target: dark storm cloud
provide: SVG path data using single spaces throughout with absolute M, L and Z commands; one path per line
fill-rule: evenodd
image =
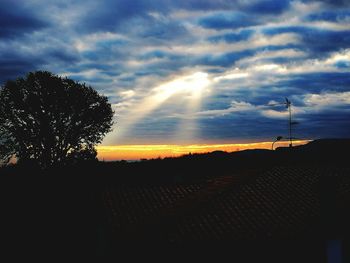
M 196 61 L 196 63 L 204 65 L 216 66 L 227 67 L 232 66 L 237 61 L 243 58 L 251 56 L 254 54 L 254 50 L 245 50 L 243 51 L 226 53 L 218 56 L 208 55 L 206 55 Z
M 67 66 L 71 65 L 79 61 L 80 57 L 73 51 L 63 45 L 62 47 L 58 46 L 44 46 L 34 52 L 22 46 L 17 42 L 10 41 L 3 45 L 0 51 L 0 83 L 3 84 L 7 80 L 16 78 L 22 76 L 31 71 L 40 70 L 38 69 L 44 70 L 49 69 L 50 65 Z
M 43 20 L 37 16 L 37 14 L 30 10 L 28 10 L 22 7 L 20 2 L 4 0 L 1 0 L 0 3 L 1 6 L 0 11 L 0 39 L 12 38 L 16 38 L 34 31 L 42 29 L 48 26 L 48 22 Z
M 235 112 L 218 118 L 210 119 L 212 118 L 204 119 L 200 120 L 201 130 L 201 136 L 206 137 L 212 138 L 212 140 L 221 140 L 223 139 L 229 141 L 242 140 L 261 140 L 261 138 L 272 138 L 276 136 L 274 135 L 286 134 L 287 128 L 284 120 L 273 120 L 266 118 L 261 117 L 258 113 L 237 113 Z
M 233 12 L 231 13 L 219 13 L 209 16 L 200 19 L 198 23 L 199 23 L 199 25 L 205 28 L 214 29 L 234 29 L 246 27 L 254 25 L 256 25 L 259 23 L 256 19 L 256 18 L 250 16 L 244 13 L 238 12 Z
M 177 54 L 173 54 L 173 53 L 160 50 L 153 50 L 155 51 L 148 52 L 139 56 L 139 59 L 143 60 L 147 60 L 156 58 L 161 59 L 166 59 L 175 60 L 184 58 L 185 57 Z
M 146 66 L 139 67 L 135 74 L 135 75 L 140 76 L 147 76 L 145 75 L 153 76 L 151 75 L 158 76 L 163 76 L 170 75 L 173 73 L 191 65 L 197 65 L 192 59 L 188 59 L 184 56 L 176 56 L 178 57 L 174 60 L 168 58 L 158 62 L 155 62 L 144 65 Z
M 279 45 L 281 46 L 273 45 L 268 45 L 260 47 L 253 49 L 248 49 L 241 51 L 234 52 L 230 52 L 219 55 L 205 55 L 201 57 L 194 61 L 194 65 L 195 64 L 207 65 L 212 66 L 229 67 L 233 65 L 238 61 L 245 58 L 251 57 L 260 52 L 273 51 L 283 50 L 286 49 L 299 47 L 296 45 L 292 44 L 289 44 L 285 45 Z
M 87 4 L 92 3 L 94 11 L 84 16 L 81 24 L 77 25 L 79 29 L 89 32 L 104 31 L 117 31 L 121 25 L 126 24 L 126 20 L 133 17 L 138 16 L 143 16 L 149 11 L 156 8 L 152 5 L 152 1 L 137 0 L 132 2 L 126 1 L 120 0 L 122 1 L 113 1 L 97 2 L 87 1 Z
M 143 38 L 156 38 L 164 40 L 170 40 L 178 38 L 179 36 L 186 35 L 187 33 L 186 29 L 182 26 L 176 23 L 172 23 L 168 21 L 160 21 L 148 20 L 147 23 L 150 27 L 146 26 L 149 30 L 145 30 L 144 25 L 143 26 L 139 33 L 139 36 Z
M 287 76 L 287 80 L 285 76 L 281 76 L 274 81 L 276 82 L 266 85 L 262 84 L 258 84 L 258 86 L 252 86 L 253 89 L 249 89 L 242 87 L 236 89 L 231 92 L 221 93 L 220 96 L 216 97 L 214 101 L 229 103 L 230 98 L 233 98 L 244 101 L 249 99 L 249 102 L 255 105 L 267 105 L 269 101 L 273 100 L 278 101 L 282 100 L 286 97 L 294 96 L 292 101 L 298 105 L 304 105 L 303 99 L 302 95 L 310 93 L 313 94 L 319 94 L 326 91 L 329 92 L 343 92 L 349 90 L 350 82 L 350 73 L 346 72 L 340 73 L 316 72 L 318 73 L 300 73 Z M 256 90 L 258 88 L 264 92 L 257 93 Z
M 236 42 L 241 41 L 247 40 L 253 35 L 255 31 L 253 30 L 245 29 L 247 30 L 241 30 L 240 32 L 236 33 L 230 33 L 214 36 L 208 38 L 209 41 L 214 42 L 224 41 L 228 43 Z
M 345 22 L 345 21 L 350 19 L 350 10 L 342 10 L 338 11 L 325 11 L 317 13 L 309 14 L 311 15 L 306 16 L 305 20 L 308 21 L 320 21 L 339 22 Z
M 235 7 L 236 5 L 236 8 L 239 1 L 219 0 L 215 1 L 207 0 L 180 0 L 178 1 L 168 1 L 168 5 L 169 4 L 173 6 L 173 8 L 177 8 L 185 10 L 190 10 L 199 11 L 197 10 L 203 11 L 220 10 L 231 9 Z
M 147 116 L 140 124 L 129 132 L 129 140 L 132 145 L 132 143 L 141 144 L 139 143 L 147 144 L 151 141 L 154 143 L 162 144 L 168 140 L 172 140 L 175 135 L 176 137 L 176 131 L 179 121 L 172 118 L 155 118 L 151 116 Z M 134 138 L 135 142 L 132 141 Z M 154 128 L 157 127 L 157 129 Z
M 122 30 L 124 26 L 128 28 L 128 24 L 132 18 L 150 19 L 149 13 L 155 12 L 162 15 L 167 15 L 174 10 L 201 11 L 232 10 L 244 10 L 248 12 L 262 12 L 278 14 L 288 8 L 289 2 L 284 0 L 276 1 L 269 0 L 257 1 L 236 1 L 218 0 L 214 1 L 210 0 L 180 0 L 176 1 L 166 0 L 151 1 L 145 0 L 136 0 L 132 1 L 126 0 L 120 0 L 116 1 L 112 0 L 102 2 L 86 1 L 86 4 L 92 4 L 92 12 L 85 15 L 80 29 L 94 32 L 99 31 L 111 31 Z M 241 18 L 246 15 L 242 14 Z
M 112 32 L 128 30 L 136 26 L 137 27 L 142 26 L 144 30 L 149 31 L 144 33 L 146 36 L 151 35 L 160 36 L 167 35 L 166 29 L 175 34 L 174 30 L 179 31 L 185 30 L 181 26 L 162 19 L 160 20 L 152 16 L 152 12 L 161 16 L 166 16 L 173 10 L 181 9 L 186 10 L 204 10 L 211 9 L 211 7 L 228 6 L 223 0 L 221 5 L 220 1 L 216 2 L 208 1 L 159 1 L 137 0 L 133 1 L 125 0 L 110 0 L 102 2 L 87 1 L 87 4 L 91 4 L 93 12 L 86 14 L 83 18 L 82 23 L 78 25 L 79 29 L 89 32 L 99 32 L 107 31 Z
M 247 11 L 252 12 L 254 12 L 260 14 L 279 14 L 285 11 L 289 8 L 290 4 L 290 0 L 281 0 L 277 1 L 273 0 L 262 0 L 264 1 L 255 2 L 254 4 L 254 0 L 250 5 L 247 6 Z
M 310 114 L 303 115 L 301 120 L 299 120 L 299 124 L 295 126 L 295 135 L 304 138 L 313 138 L 311 139 L 320 138 L 332 138 L 336 137 L 343 138 L 347 138 L 349 133 L 350 127 L 350 112 L 343 109 L 328 109 L 328 110 Z
M 289 76 L 289 79 L 280 81 L 274 84 L 274 86 L 278 86 L 282 89 L 283 87 L 293 89 L 293 94 L 299 95 L 306 93 L 319 93 L 323 91 L 335 91 L 339 92 L 349 90 L 350 82 L 350 73 L 346 72 L 341 73 L 319 72 L 317 73 L 297 74 Z
M 24 75 L 30 71 L 36 70 L 38 67 L 44 63 L 43 59 L 30 54 L 27 54 L 23 52 L 19 52 L 14 48 L 9 46 L 3 47 L 0 51 L 0 82 L 1 84 L 8 80 L 11 80 Z
M 9 60 L 1 59 L 0 62 L 0 83 L 4 83 L 9 80 L 12 80 L 18 77 L 20 77 L 31 71 L 35 70 L 37 67 L 33 64 L 32 63 L 25 60 L 20 59 L 16 59 L 12 58 L 14 59 L 7 59 Z
M 218 13 L 204 17 L 199 20 L 200 25 L 207 28 L 214 28 L 219 29 L 244 27 L 258 24 L 259 22 L 253 13 L 266 14 L 277 14 L 282 12 L 287 9 L 289 5 L 289 1 L 271 1 L 273 0 L 248 2 L 240 1 L 151 1 L 139 0 L 133 1 L 122 0 L 118 1 L 106 1 L 102 4 L 92 2 L 92 10 L 83 17 L 82 23 L 78 25 L 78 28 L 86 32 L 101 32 L 105 31 L 114 32 L 126 31 L 140 25 L 148 32 L 141 33 L 142 35 L 160 37 L 175 35 L 180 34 L 175 31 L 183 33 L 185 30 L 181 25 L 157 19 L 151 14 L 153 13 L 166 17 L 171 11 L 178 10 L 206 11 L 225 10 L 232 10 L 231 14 L 223 13 Z
M 317 57 L 321 57 L 325 55 L 325 53 L 336 51 L 341 49 L 350 47 L 350 30 L 334 31 L 323 29 L 299 26 L 290 26 L 286 27 L 282 27 L 266 28 L 261 31 L 266 35 L 271 36 L 280 34 L 285 33 L 293 33 L 297 34 L 301 37 L 302 41 L 300 47 L 309 52 L 310 56 Z
M 144 44 L 156 44 L 163 43 L 167 41 L 176 41 L 174 42 L 186 41 L 186 37 L 190 37 L 190 34 L 187 30 L 182 24 L 177 21 L 173 21 L 168 18 L 164 16 L 160 16 L 156 15 L 156 17 L 148 15 L 141 17 L 136 17 L 129 20 L 127 24 L 123 25 L 123 27 L 118 30 L 118 33 L 124 33 L 134 38 L 140 39 L 139 42 L 144 41 Z
M 97 62 L 101 63 L 113 60 L 121 60 L 127 58 L 128 54 L 127 54 L 121 49 L 116 49 L 100 48 L 96 48 L 98 49 L 81 52 L 82 57 L 83 57 L 87 60 L 93 62 Z
M 303 2 L 308 3 L 316 2 L 321 3 L 327 5 L 331 7 L 346 7 L 350 6 L 350 2 L 347 0 L 302 0 Z
M 70 50 L 64 50 L 53 47 L 54 48 L 50 48 L 44 51 L 43 57 L 46 61 L 47 64 L 51 63 L 51 61 L 58 61 L 67 65 L 71 64 L 78 61 L 80 57 L 79 56 L 79 55 L 75 53 Z
M 68 71 L 73 73 L 77 73 L 81 71 L 92 69 L 99 70 L 102 72 L 107 74 L 109 71 L 114 69 L 116 67 L 111 65 L 109 65 L 92 62 L 90 63 L 83 63 L 78 65 L 80 66 L 68 67 L 67 68 Z M 116 73 L 112 74 L 115 75 L 115 74 Z

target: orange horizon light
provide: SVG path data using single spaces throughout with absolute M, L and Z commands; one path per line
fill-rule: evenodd
M 274 142 L 257 142 L 255 143 L 244 143 L 222 144 L 204 144 L 182 145 L 133 145 L 98 146 L 97 145 L 98 159 L 108 161 L 119 160 L 132 160 L 149 159 L 171 157 L 177 157 L 191 153 L 206 153 L 219 150 L 221 151 L 232 152 L 251 149 L 271 149 L 272 143 Z M 274 148 L 283 146 L 284 147 L 289 146 L 289 141 L 280 141 L 275 144 Z M 296 141 L 293 141 L 293 145 L 302 145 L 311 141 L 309 140 L 300 140 Z

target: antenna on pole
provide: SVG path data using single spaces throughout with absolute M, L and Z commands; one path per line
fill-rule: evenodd
M 289 116 L 288 126 L 289 134 L 289 143 L 290 141 L 289 147 L 293 147 L 292 127 L 293 124 L 298 124 L 298 122 L 292 122 L 292 118 L 291 105 L 292 104 L 290 100 L 286 97 L 285 100 L 285 102 L 279 103 L 271 103 L 266 106 L 274 106 L 285 105 L 288 110 Z M 278 137 L 281 137 L 280 139 L 283 137 L 280 136 Z
M 291 144 L 293 143 L 292 140 L 292 123 L 291 108 L 291 102 L 287 99 L 289 98 L 285 98 L 286 102 L 286 108 L 288 109 L 289 113 L 289 138 L 290 142 L 289 147 L 290 147 L 294 146 Z

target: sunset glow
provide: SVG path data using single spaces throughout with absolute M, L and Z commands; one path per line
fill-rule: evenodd
M 108 146 L 101 146 L 97 147 L 99 160 L 111 161 L 116 160 L 134 160 L 158 158 L 171 157 L 176 157 L 191 153 L 206 153 L 219 150 L 229 152 L 251 149 L 271 149 L 272 142 L 259 142 L 257 143 L 248 143 L 226 144 L 210 144 L 188 145 L 130 145 Z M 275 143 L 274 148 L 279 147 L 286 147 L 289 145 L 289 141 L 283 141 Z M 310 141 L 303 140 L 299 141 L 293 141 L 293 145 L 300 145 L 305 144 Z

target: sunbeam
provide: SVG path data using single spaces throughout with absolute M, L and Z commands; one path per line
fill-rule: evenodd
M 181 77 L 161 85 L 152 89 L 149 96 L 137 104 L 132 105 L 127 113 L 118 120 L 118 127 L 114 133 L 109 134 L 104 141 L 104 145 L 111 145 L 119 143 L 122 141 L 124 136 L 140 121 L 162 105 L 170 98 L 176 95 L 188 95 L 190 99 L 186 109 L 186 113 L 194 112 L 198 109 L 201 99 L 203 91 L 210 83 L 207 73 L 199 72 L 183 77 Z M 194 126 L 193 120 L 190 120 L 182 125 Z M 181 135 L 182 137 L 186 135 Z
M 207 89 L 211 82 L 209 78 L 207 73 L 197 72 L 199 73 L 194 74 L 191 88 L 188 89 L 189 92 L 188 97 L 188 101 L 183 114 L 181 115 L 181 119 L 176 132 L 175 139 L 176 143 L 187 143 L 196 138 L 198 130 L 197 123 L 195 118 L 193 118 L 194 114 L 200 110 L 201 102 L 202 102 L 203 94 Z

